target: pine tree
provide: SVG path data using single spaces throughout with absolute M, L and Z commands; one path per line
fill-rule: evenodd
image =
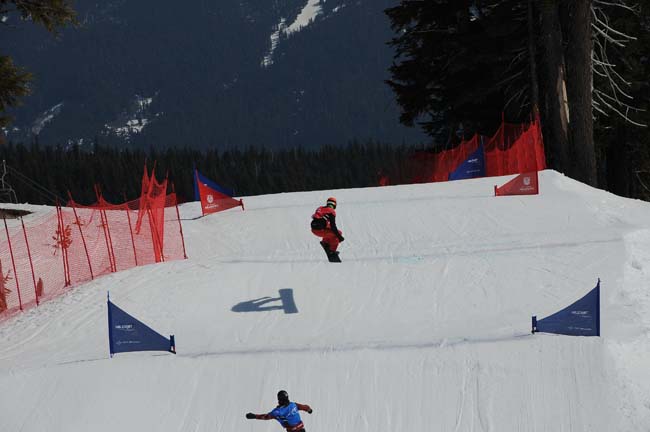
M 430 135 L 438 140 L 451 141 L 456 129 L 461 124 L 467 135 L 475 131 L 494 129 L 500 120 L 503 111 L 508 110 L 510 118 L 524 118 L 530 112 L 530 94 L 523 90 L 530 88 L 527 58 L 527 5 L 518 0 L 481 1 L 481 8 L 476 8 L 470 0 L 448 1 L 422 2 L 402 1 L 400 5 L 386 11 L 397 35 L 389 42 L 395 49 L 395 61 L 390 69 L 392 79 L 387 81 L 395 93 L 402 111 L 400 122 L 411 127 L 417 122 Z
M 460 121 L 470 134 L 479 129 L 488 135 L 499 122 L 501 111 L 512 121 L 519 121 L 536 110 L 534 104 L 538 103 L 551 166 L 593 186 L 598 185 L 597 148 L 594 142 L 593 116 L 597 110 L 605 115 L 629 110 L 629 105 L 619 101 L 627 98 L 616 85 L 612 96 L 597 87 L 604 84 L 595 74 L 602 74 L 602 68 L 611 68 L 606 49 L 594 50 L 594 44 L 609 20 L 610 9 L 617 7 L 629 11 L 623 0 L 608 2 L 597 0 L 543 0 L 539 1 L 507 0 L 415 2 L 404 0 L 399 5 L 386 11 L 397 34 L 390 43 L 395 49 L 395 61 L 391 69 L 392 79 L 387 82 L 394 91 L 402 111 L 400 121 L 409 126 L 419 123 L 429 135 L 439 140 L 443 129 L 451 141 Z M 604 75 L 620 77 L 616 71 L 608 70 Z M 594 103 L 593 94 L 599 97 L 598 104 Z M 628 13 L 629 19 L 639 19 Z M 625 111 L 623 117 L 630 120 Z
M 43 26 L 50 32 L 55 32 L 60 28 L 75 22 L 75 13 L 68 0 L 0 0 L 0 16 L 6 16 L 19 15 L 25 22 L 30 21 Z M 30 93 L 29 86 L 32 76 L 23 69 L 15 65 L 9 56 L 0 56 L 0 114 L 4 113 L 8 108 L 16 106 L 21 98 Z M 12 119 L 3 114 L 0 118 L 0 127 L 7 126 Z

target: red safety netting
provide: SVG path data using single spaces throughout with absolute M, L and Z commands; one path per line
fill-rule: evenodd
M 546 168 L 544 148 L 539 119 L 535 119 L 530 124 L 514 124 L 503 122 L 495 134 L 491 137 L 475 135 L 469 140 L 461 142 L 457 147 L 437 153 L 431 153 L 421 152 L 415 155 L 415 160 L 419 162 L 419 170 L 413 179 L 414 183 L 447 181 L 450 174 L 472 154 L 483 142 L 485 160 L 486 176 L 497 176 L 542 170 Z
M 186 258 L 183 236 L 175 193 L 166 195 L 167 179 L 160 184 L 153 177 L 148 179 L 144 194 L 139 199 L 121 204 L 111 204 L 104 200 L 99 193 L 97 203 L 90 206 L 79 205 L 71 199 L 67 207 L 58 207 L 28 224 L 14 222 L 11 228 L 4 226 L 4 236 L 0 235 L 0 318 L 36 305 L 47 298 L 58 296 L 74 285 L 91 280 L 102 275 L 152 263 Z
M 143 224 L 147 221 L 151 232 L 153 250 L 156 262 L 165 261 L 163 252 L 164 246 L 165 216 L 164 211 L 166 199 L 167 179 L 159 184 L 153 175 L 148 179 L 145 168 L 145 174 L 143 178 L 143 190 L 142 194 L 147 199 L 140 198 L 137 216 L 136 229 L 136 233 L 141 232 Z
M 66 212 L 56 207 L 38 219 L 25 224 L 8 228 L 4 219 L 4 235 L 0 235 L 0 265 L 2 276 L 2 289 L 6 294 L 0 300 L 0 316 L 7 316 L 13 312 L 26 309 L 36 305 L 45 299 L 60 295 L 71 285 L 69 278 L 71 265 L 77 267 L 75 260 L 67 261 L 66 256 L 74 255 L 79 248 L 74 235 L 74 226 L 62 224 L 62 215 Z M 83 277 L 87 263 L 74 273 Z

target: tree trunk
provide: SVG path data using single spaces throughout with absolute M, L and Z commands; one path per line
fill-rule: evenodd
M 541 32 L 540 36 L 542 48 L 544 53 L 541 68 L 541 86 L 543 90 L 543 119 L 545 144 L 548 149 L 550 166 L 560 172 L 568 172 L 570 164 L 569 155 L 569 141 L 568 126 L 569 116 L 566 93 L 565 70 L 558 2 L 557 0 L 544 0 L 539 5 L 540 10 Z
M 539 108 L 540 104 L 539 97 L 539 87 L 538 85 L 539 81 L 537 71 L 537 64 L 536 41 L 533 0 L 528 0 L 527 14 L 528 30 L 528 40 L 529 62 L 531 77 L 530 75 L 531 94 L 532 110 L 535 115 L 539 113 Z
M 571 0 L 568 5 L 568 25 L 566 37 L 566 50 L 565 57 L 567 69 L 567 92 L 569 105 L 571 150 L 574 170 L 572 174 L 576 179 L 592 186 L 597 186 L 597 177 L 595 147 L 593 136 L 592 93 L 593 76 L 592 71 L 592 53 L 593 47 L 591 25 L 591 12 L 592 0 Z
M 628 126 L 617 124 L 614 135 L 615 137 L 608 139 L 606 154 L 606 172 L 607 190 L 620 196 L 631 197 L 630 182 L 630 177 L 634 175 L 632 172 L 628 157 L 629 152 L 628 137 Z

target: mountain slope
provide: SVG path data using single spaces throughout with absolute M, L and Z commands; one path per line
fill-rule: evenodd
M 7 23 L 18 27 L 6 32 L 5 51 L 35 75 L 34 92 L 15 113 L 17 130 L 9 130 L 9 139 L 31 141 L 36 134 L 42 144 L 90 143 L 97 138 L 100 142 L 143 147 L 189 146 L 198 148 L 215 147 L 222 148 L 258 146 L 274 149 L 298 146 L 313 148 L 327 144 L 340 146 L 354 139 L 373 139 L 396 144 L 416 143 L 424 138 L 419 131 L 399 126 L 396 102 L 385 82 L 393 53 L 386 43 L 392 35 L 384 9 L 394 4 L 394 0 L 359 1 L 355 2 L 300 0 L 202 2 L 180 6 L 172 0 L 128 2 L 115 0 L 100 3 L 81 0 L 75 2 L 81 26 L 63 31 L 58 39 L 12 17 Z
M 506 179 L 493 178 L 443 183 L 271 195 L 246 198 L 246 211 L 231 211 L 191 221 L 200 211 L 195 202 L 181 207 L 189 260 L 133 269 L 101 278 L 0 325 L 0 389 L 0 408 L 7 430 L 35 431 L 130 430 L 193 431 L 231 430 L 262 431 L 279 430 L 277 424 L 245 420 L 244 413 L 271 410 L 277 390 L 285 388 L 294 400 L 312 405 L 315 414 L 303 416 L 308 430 L 376 430 L 409 429 L 436 431 L 540 430 L 639 431 L 650 421 L 650 403 L 647 366 L 650 355 L 649 282 L 650 208 L 647 203 L 620 198 L 575 182 L 550 170 L 540 174 L 540 196 L 494 198 L 491 186 Z M 107 358 L 106 290 L 114 302 L 164 334 L 176 334 L 178 354 L 134 353 Z M 530 335 L 530 315 L 543 317 L 571 303 L 593 288 L 599 276 L 602 281 L 602 338 Z M 347 240 L 341 245 L 342 265 L 329 264 L 307 224 L 314 208 L 333 193 L 339 200 L 338 221 Z M 285 314 L 276 299 L 280 289 L 291 289 L 299 313 Z

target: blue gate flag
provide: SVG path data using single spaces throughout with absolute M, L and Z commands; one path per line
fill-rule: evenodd
M 477 149 L 462 163 L 452 172 L 449 175 L 448 180 L 455 180 L 475 178 L 485 176 L 485 167 L 484 150 L 482 142 Z
M 116 353 L 124 352 L 147 351 L 166 351 L 176 354 L 174 334 L 169 339 L 163 336 L 127 313 L 112 303 L 108 297 L 109 348 L 111 357 Z
M 229 189 L 221 186 L 217 184 L 213 181 L 207 178 L 202 175 L 195 169 L 194 183 L 195 201 L 200 201 L 199 187 L 196 179 L 209 187 L 230 197 L 234 197 L 234 190 Z
M 539 332 L 578 336 L 600 336 L 600 278 L 597 285 L 585 296 L 569 306 L 545 318 L 537 321 L 536 315 L 532 317 L 532 333 Z

